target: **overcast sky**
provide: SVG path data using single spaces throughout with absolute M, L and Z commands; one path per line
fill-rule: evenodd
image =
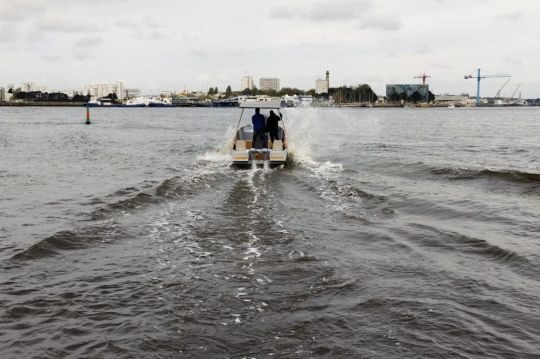
M 34 82 L 55 89 L 78 89 L 89 83 L 123 81 L 126 87 L 140 88 L 145 92 L 164 90 L 198 90 L 217 85 L 222 91 L 229 83 L 235 91 L 240 88 L 240 77 L 247 73 L 255 78 L 269 76 L 281 78 L 281 87 L 313 88 L 316 80 L 328 69 L 331 74 L 331 86 L 368 83 L 380 94 L 384 94 L 385 84 L 419 82 L 414 76 L 424 72 L 432 76 L 428 81 L 434 93 L 475 93 L 475 81 L 462 78 L 480 66 L 488 74 L 507 73 L 513 76 L 503 93 L 510 96 L 520 82 L 523 97 L 540 97 L 540 0 L 355 0 L 318 0 L 314 1 L 280 0 L 264 1 L 242 0 L 199 0 L 195 1 L 149 0 L 0 0 L 0 87 L 9 83 Z M 490 79 L 483 82 L 483 95 L 493 96 L 506 79 Z

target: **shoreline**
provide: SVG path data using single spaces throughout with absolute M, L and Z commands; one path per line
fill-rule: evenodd
M 365 109 L 374 108 L 416 108 L 420 109 L 439 108 L 448 108 L 448 104 L 407 104 L 403 105 L 399 104 L 374 104 L 372 107 L 361 104 L 353 103 L 330 106 L 309 106 L 312 108 L 361 108 Z M 0 107 L 86 107 L 86 103 L 80 102 L 0 102 Z M 483 105 L 479 106 L 456 106 L 456 108 L 473 108 L 477 107 L 486 108 L 513 108 L 517 107 L 521 108 L 526 107 L 539 107 L 534 105 Z M 168 106 L 144 107 L 145 108 L 172 108 L 187 107 L 191 108 L 195 107 L 204 108 L 239 108 L 236 106 Z M 90 106 L 90 108 L 143 108 L 143 107 L 129 106 L 116 105 L 112 106 Z

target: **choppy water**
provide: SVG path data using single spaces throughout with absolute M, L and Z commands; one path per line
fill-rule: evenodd
M 97 109 L 93 111 L 94 126 L 83 126 L 83 109 L 0 108 L 0 357 L 229 358 L 536 358 L 540 357 L 540 111 L 533 109 L 435 109 L 431 110 L 323 109 L 287 110 L 287 127 L 294 160 L 285 168 L 252 171 L 231 169 L 225 147 L 239 111 L 234 109 Z

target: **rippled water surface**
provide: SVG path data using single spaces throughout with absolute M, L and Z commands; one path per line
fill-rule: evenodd
M 231 169 L 226 148 L 240 111 L 236 109 L 94 109 L 92 126 L 83 126 L 83 108 L 0 108 L 0 358 L 108 357 L 113 358 L 532 358 L 540 357 L 540 111 L 536 109 L 285 109 L 292 159 L 285 168 L 248 170 Z

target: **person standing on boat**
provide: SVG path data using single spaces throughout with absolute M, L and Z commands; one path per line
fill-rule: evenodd
M 267 147 L 266 135 L 265 116 L 260 113 L 260 109 L 256 107 L 255 113 L 252 117 L 253 131 L 252 148 L 256 148 L 256 142 L 257 138 L 261 138 L 262 147 L 265 148 Z
M 266 126 L 268 133 L 269 133 L 271 142 L 273 143 L 275 139 L 279 140 L 279 129 L 278 122 L 282 119 L 279 117 L 271 110 L 269 116 L 267 120 L 267 126 Z

